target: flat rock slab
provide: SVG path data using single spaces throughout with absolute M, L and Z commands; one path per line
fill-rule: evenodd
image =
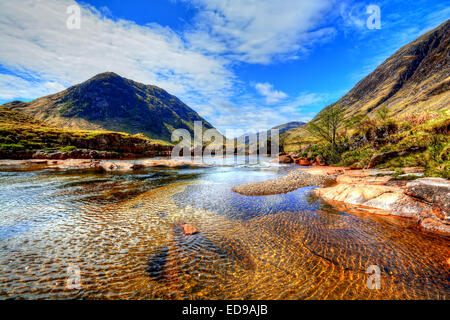
M 432 204 L 433 206 L 438 212 L 446 221 L 450 222 L 450 183 L 448 180 L 441 178 L 422 178 L 408 183 L 405 189 L 405 193 L 415 198 L 417 198 Z

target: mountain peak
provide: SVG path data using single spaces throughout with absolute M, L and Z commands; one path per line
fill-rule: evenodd
M 88 80 L 100 80 L 114 78 L 122 78 L 121 76 L 113 72 L 108 72 L 110 71 L 106 72 L 100 73 L 96 75 L 90 79 Z
M 415 40 L 404 46 L 387 59 L 371 73 L 355 85 L 356 86 L 340 99 L 336 104 L 342 106 L 346 111 L 346 116 L 349 117 L 357 114 L 368 115 L 374 115 L 379 108 L 385 107 L 389 109 L 392 115 L 400 115 L 405 113 L 441 110 L 448 107 L 448 94 L 450 67 L 450 57 L 448 53 L 450 49 L 450 19 L 443 24 L 419 37 Z
M 113 72 L 103 72 L 82 83 L 73 86 L 61 92 L 29 102 L 20 103 L 10 103 L 5 106 L 27 114 L 39 120 L 44 120 L 50 125 L 73 129 L 115 131 L 124 132 L 132 134 L 143 133 L 149 138 L 170 141 L 173 129 L 185 129 L 192 133 L 195 121 L 201 121 L 205 129 L 213 128 L 208 122 L 176 97 L 162 89 L 152 85 L 146 85 L 124 78 Z

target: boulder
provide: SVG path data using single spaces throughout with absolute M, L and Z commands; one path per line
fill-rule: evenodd
M 181 227 L 184 234 L 184 235 L 188 236 L 192 235 L 197 234 L 199 233 L 199 229 L 198 231 L 194 226 L 187 224 L 184 223 L 180 224 L 180 228 Z
M 291 156 L 287 155 L 282 155 L 278 157 L 278 162 L 281 163 L 290 164 L 288 163 L 293 163 L 293 160 Z
M 312 164 L 307 158 L 301 157 L 300 158 L 296 158 L 294 162 L 295 162 L 295 164 L 302 166 L 311 166 Z
M 314 165 L 319 166 L 325 166 L 326 164 L 324 158 L 320 155 L 318 155 L 315 160 L 314 163 Z
M 409 182 L 406 186 L 405 193 L 415 198 L 417 198 L 429 203 L 433 206 L 435 213 L 437 213 L 439 218 L 443 219 L 450 222 L 450 183 L 448 180 L 441 178 L 422 178 Z
M 135 164 L 128 162 L 102 162 L 101 164 L 100 162 L 100 167 L 102 170 L 110 172 L 111 171 L 130 171 L 143 168 L 144 166 L 139 164 Z

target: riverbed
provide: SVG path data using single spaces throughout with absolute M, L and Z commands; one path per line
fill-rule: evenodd
M 411 221 L 395 217 L 370 215 L 362 212 L 343 213 L 311 195 L 313 187 L 301 188 L 287 194 L 251 197 L 234 193 L 231 188 L 238 185 L 280 177 L 299 166 L 270 163 L 268 158 L 260 158 L 247 164 L 243 159 L 207 160 L 211 166 L 188 168 L 153 168 L 136 172 L 108 173 L 91 171 L 44 169 L 35 171 L 6 169 L 0 172 L 0 298 L 51 299 L 394 299 L 449 299 L 450 275 L 448 260 L 450 256 L 450 240 L 445 237 L 419 232 Z M 186 237 L 178 227 L 181 222 L 195 227 L 200 232 Z M 379 287 L 373 285 L 373 270 L 380 270 Z

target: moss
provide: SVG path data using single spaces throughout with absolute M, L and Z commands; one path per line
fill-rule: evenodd
M 0 150 L 3 151 L 20 151 L 25 149 L 24 145 L 17 143 L 13 144 L 0 144 Z
M 69 145 L 70 146 L 61 147 L 59 150 L 59 151 L 64 152 L 68 152 L 73 151 L 77 149 L 77 147 Z

